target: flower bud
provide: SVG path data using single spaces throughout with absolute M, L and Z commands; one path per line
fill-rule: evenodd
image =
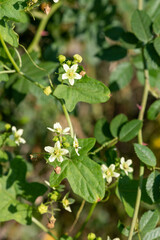
M 38 210 L 40 214 L 42 214 L 47 213 L 48 209 L 48 206 L 47 206 L 42 203 L 40 203 L 42 204 L 38 206 Z
M 89 233 L 87 237 L 88 240 L 94 240 L 96 237 L 97 236 L 93 233 Z
M 66 137 L 62 137 L 62 141 L 65 142 L 66 141 Z
M 11 127 L 11 125 L 9 124 L 5 124 L 5 129 L 8 131 Z
M 69 67 L 72 63 L 73 62 L 69 60 L 66 62 Z
M 59 62 L 62 63 L 66 60 L 66 57 L 63 55 L 59 55 L 58 58 Z
M 51 192 L 50 199 L 56 202 L 58 200 L 59 194 L 57 191 L 54 191 L 52 194 Z
M 52 92 L 52 90 L 50 86 L 48 86 L 42 91 L 46 94 L 45 95 L 49 96 Z
M 57 166 L 58 167 L 54 168 L 54 170 L 56 174 L 60 174 L 61 172 L 61 167 Z
M 81 63 L 83 59 L 79 54 L 75 54 L 73 57 L 75 62 L 76 61 L 77 63 Z
M 56 135 L 53 139 L 54 143 L 55 142 L 59 141 L 59 139 Z
M 101 237 L 97 237 L 96 240 L 102 240 L 102 238 Z
M 81 71 L 79 74 L 83 77 L 87 74 L 86 73 L 85 71 Z
M 65 142 L 64 141 L 63 146 L 66 148 L 70 147 L 70 143 L 69 142 Z

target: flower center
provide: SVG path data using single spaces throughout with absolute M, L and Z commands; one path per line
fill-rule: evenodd
M 56 156 L 60 155 L 61 151 L 60 153 L 60 149 L 55 149 L 54 151 L 54 155 L 56 155 Z
M 69 78 L 73 78 L 75 74 L 76 73 L 72 72 L 74 71 L 69 69 L 67 73 Z
M 111 174 L 110 170 L 107 170 L 106 173 L 107 176 L 111 176 Z
M 128 166 L 125 162 L 123 165 L 124 169 L 128 169 Z

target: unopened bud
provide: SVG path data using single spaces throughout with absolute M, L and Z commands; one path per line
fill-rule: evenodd
M 11 125 L 9 124 L 5 124 L 5 129 L 8 131 L 11 127 Z
M 65 63 L 68 63 L 66 64 L 70 66 L 72 63 L 73 62 L 69 60 Z
M 66 60 L 66 57 L 63 55 L 59 55 L 58 58 L 59 62 L 62 63 Z
M 101 237 L 97 237 L 96 240 L 102 240 L 102 238 Z
M 42 214 L 47 213 L 48 209 L 48 206 L 47 206 L 42 203 L 39 207 L 38 205 L 38 210 L 40 214 Z
M 83 77 L 87 74 L 86 73 L 85 71 L 81 71 L 79 74 Z
M 56 221 L 56 218 L 54 216 L 50 216 L 52 217 L 50 218 L 48 223 L 47 226 L 49 229 L 53 229 Z
M 93 233 L 89 233 L 87 237 L 88 240 L 94 240 L 96 237 L 97 236 Z
M 50 199 L 56 202 L 58 200 L 59 194 L 57 191 L 54 191 L 54 192 L 50 194 Z
M 51 9 L 51 4 L 49 3 L 45 3 L 45 2 L 41 4 L 41 9 L 44 13 L 48 15 Z
M 52 92 L 52 90 L 50 86 L 46 87 L 43 91 L 45 94 L 45 95 L 49 96 Z
M 59 139 L 56 135 L 53 139 L 54 143 L 55 142 L 59 141 Z
M 70 147 L 70 143 L 69 142 L 65 142 L 64 141 L 63 146 L 66 148 Z
M 76 61 L 77 63 L 81 63 L 83 59 L 79 54 L 75 54 L 73 57 L 75 62 Z
M 55 223 L 56 219 L 56 218 L 52 215 L 50 219 L 49 220 L 50 223 Z
M 56 174 L 60 174 L 61 172 L 61 167 L 57 166 L 58 167 L 54 168 L 54 170 Z

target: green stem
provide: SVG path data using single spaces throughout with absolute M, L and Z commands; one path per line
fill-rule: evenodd
M 50 18 L 53 14 L 62 4 L 61 0 L 59 3 L 53 4 L 50 11 L 48 15 L 45 15 L 45 16 L 41 21 L 36 32 L 36 34 L 28 48 L 28 52 L 32 52 L 33 48 L 34 50 L 35 48 L 38 44 L 40 40 L 42 31 L 44 30 Z
M 83 209 L 85 204 L 85 200 L 83 200 L 78 211 L 76 215 L 76 217 L 69 231 L 69 234 L 72 232 L 79 219 L 81 213 Z
M 20 72 L 20 68 L 18 66 L 15 62 L 12 56 L 9 51 L 9 50 L 2 37 L 1 32 L 0 34 L 0 41 L 7 55 L 15 69 L 18 73 Z
M 94 152 L 90 152 L 89 155 L 94 155 L 100 151 L 104 148 L 108 147 L 108 148 L 115 145 L 118 141 L 118 138 L 117 137 L 115 138 L 110 141 L 104 143 L 101 147 L 97 148 Z
M 42 224 L 41 225 L 41 221 L 40 223 L 36 218 L 32 217 L 32 222 L 33 222 L 40 228 L 45 232 L 51 236 L 52 237 L 54 238 L 52 239 L 58 240 L 58 238 L 51 232 Z
M 71 135 L 72 139 L 74 137 L 74 133 L 73 128 L 70 117 L 67 110 L 65 105 L 62 100 L 60 100 L 62 107 L 63 110 L 68 123 L 70 128 Z
M 90 219 L 95 208 L 97 204 L 98 203 L 93 203 L 91 207 L 87 217 L 85 221 L 76 235 L 75 234 L 74 240 L 79 238 L 83 231 L 86 225 Z
M 142 165 L 140 166 L 139 175 L 139 184 L 137 192 L 137 196 L 136 201 L 134 213 L 131 225 L 129 236 L 128 240 L 131 240 L 133 235 L 133 233 L 136 223 L 138 215 L 141 199 L 142 191 L 142 187 L 144 171 L 144 166 Z M 147 66 L 147 63 L 144 54 L 144 50 L 142 47 L 142 55 L 144 67 L 144 71 L 145 83 L 144 89 L 141 106 L 141 109 L 139 113 L 138 119 L 143 121 L 144 117 L 144 114 L 146 107 L 149 91 L 149 74 Z M 140 130 L 138 134 L 138 143 L 142 145 L 143 143 L 142 130 Z
M 143 9 L 143 0 L 139 0 L 138 3 L 138 9 L 141 10 Z

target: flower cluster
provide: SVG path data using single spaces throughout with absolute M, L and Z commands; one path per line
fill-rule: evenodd
M 67 60 L 66 61 L 66 57 L 62 55 L 59 55 L 58 59 L 59 59 L 60 64 L 62 64 L 63 69 L 64 73 L 62 75 L 62 80 L 68 80 L 70 85 L 73 86 L 75 82 L 75 80 L 79 80 L 85 75 L 84 73 L 86 72 L 82 71 L 79 73 L 78 73 L 79 68 L 78 63 L 81 63 L 83 59 L 82 58 L 79 54 L 75 54 L 73 57 L 74 60 L 73 61 Z M 80 73 L 83 72 L 82 74 Z
M 120 175 L 121 174 L 115 171 L 116 167 L 115 164 L 111 164 L 108 168 L 105 164 L 102 164 L 101 167 L 103 177 L 103 179 L 104 177 L 109 185 L 112 181 L 113 176 L 114 178 L 118 178 Z M 129 166 L 132 164 L 132 160 L 130 159 L 126 161 L 124 157 L 123 156 L 120 160 L 120 169 L 124 171 L 127 176 L 129 175 L 127 174 L 133 172 L 133 168 Z
M 55 133 L 56 135 L 54 139 L 55 142 L 56 140 L 54 147 L 48 146 L 47 146 L 44 148 L 46 152 L 48 152 L 50 155 L 48 160 L 50 161 L 48 162 L 54 162 L 57 158 L 58 162 L 63 162 L 64 159 L 62 158 L 66 155 L 69 154 L 69 150 L 64 147 L 68 147 L 71 145 L 67 142 L 65 142 L 65 137 L 62 136 L 65 135 L 69 135 L 70 129 L 71 128 L 67 127 L 64 129 L 62 129 L 62 126 L 58 122 L 54 124 L 53 123 L 53 128 L 48 127 L 48 131 L 49 130 Z M 75 135 L 74 137 L 73 146 L 75 149 L 76 154 L 79 156 L 79 154 L 78 150 L 82 148 L 79 145 L 78 140 Z M 58 174 L 60 174 L 60 170 L 62 169 L 57 169 L 56 167 L 55 172 Z

